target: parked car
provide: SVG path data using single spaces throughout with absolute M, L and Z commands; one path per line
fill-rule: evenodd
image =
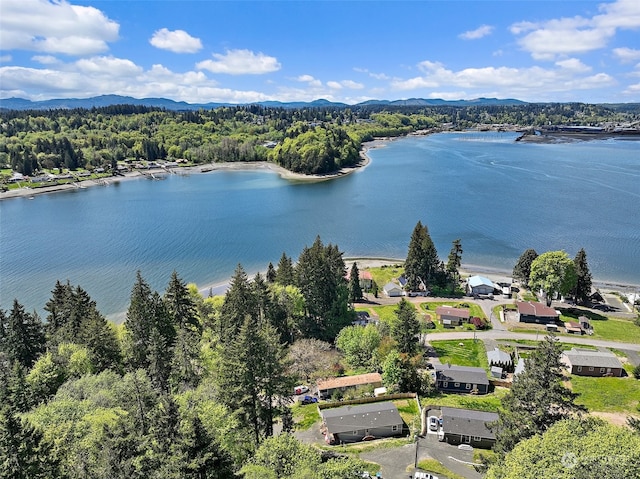
M 316 403 L 318 402 L 318 398 L 312 396 L 306 395 L 301 399 L 300 403 L 304 405 Z
M 309 389 L 307 386 L 303 385 L 298 385 L 300 386 L 296 386 L 294 389 L 295 394 L 298 395 L 303 394 L 309 391 Z
M 439 426 L 439 421 L 437 416 L 430 416 L 428 419 L 428 420 L 429 429 L 432 431 L 437 431 Z

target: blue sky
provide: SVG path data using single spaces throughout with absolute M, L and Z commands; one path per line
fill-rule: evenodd
M 83 98 L 105 94 L 119 94 L 137 98 L 160 97 L 193 103 L 210 102 L 246 103 L 265 100 L 308 101 L 320 98 L 352 104 L 371 99 L 441 98 L 451 100 L 483 97 L 514 98 L 532 102 L 640 102 L 640 0 L 583 1 L 579 0 L 511 1 L 304 1 L 160 1 L 2 0 L 0 4 L 0 98 L 17 97 L 39 100 L 54 98 Z

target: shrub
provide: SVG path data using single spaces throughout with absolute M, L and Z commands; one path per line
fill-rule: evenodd
M 476 330 L 483 330 L 488 329 L 489 324 L 485 319 L 477 317 L 474 317 L 470 318 L 470 324 L 474 326 Z
M 633 374 L 636 379 L 640 379 L 640 365 L 637 366 L 633 368 Z
M 429 330 L 437 328 L 434 322 L 430 320 L 429 320 L 425 322 L 425 328 Z

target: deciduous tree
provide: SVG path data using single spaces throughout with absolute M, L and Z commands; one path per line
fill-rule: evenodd
M 546 297 L 547 305 L 550 305 L 557 294 L 566 295 L 574 290 L 577 279 L 575 267 L 574 263 L 564 251 L 551 251 L 542 254 L 532 262 L 529 283 L 531 288 L 536 291 L 542 291 Z

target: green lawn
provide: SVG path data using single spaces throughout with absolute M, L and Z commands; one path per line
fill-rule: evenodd
M 290 407 L 293 414 L 294 421 L 298 430 L 308 430 L 316 423 L 320 421 L 320 415 L 316 404 L 303 405 L 298 402 Z
M 446 468 L 443 464 L 438 461 L 434 459 L 426 459 L 418 462 L 418 468 L 421 470 L 430 472 L 444 476 L 450 479 L 465 479 L 464 476 L 461 476 Z
M 382 288 L 388 283 L 402 275 L 404 268 L 402 264 L 388 266 L 367 268 L 366 270 L 370 271 L 373 279 L 378 286 L 379 290 L 379 294 L 382 294 Z M 351 264 L 346 266 L 350 268 Z
M 470 316 L 478 317 L 482 318 L 487 319 L 485 315 L 480 306 L 474 303 L 465 301 L 446 301 L 442 302 L 438 301 L 439 302 L 429 302 L 421 303 L 421 307 L 426 311 L 429 311 L 435 313 L 436 308 L 440 306 L 446 306 L 459 307 L 463 304 L 468 305 Z
M 568 350 L 574 348 L 579 348 L 586 349 L 597 350 L 597 347 L 589 345 L 572 343 L 568 342 L 559 342 L 560 347 L 564 350 Z M 496 340 L 500 343 L 512 343 L 530 346 L 537 346 L 540 341 L 530 340 L 522 340 Z M 544 339 L 544 335 L 540 334 L 540 340 Z
M 449 340 L 445 341 L 439 340 L 429 340 L 430 344 L 433 346 L 442 364 L 450 363 L 454 365 L 464 366 L 481 367 L 488 370 L 488 363 L 486 354 L 484 344 L 481 340 L 475 340 L 470 339 L 466 340 Z
M 614 318 L 610 318 L 605 321 L 591 321 L 594 331 L 592 337 L 606 340 L 640 344 L 640 327 L 636 326 L 632 321 Z
M 498 412 L 501 408 L 501 400 L 508 392 L 507 388 L 498 387 L 491 394 L 483 395 L 437 393 L 428 397 L 422 398 L 421 403 L 424 407 L 431 405 L 453 407 L 468 409 L 473 409 L 492 412 Z
M 575 402 L 586 406 L 590 411 L 611 412 L 621 412 L 637 414 L 637 408 L 640 398 L 640 380 L 635 379 L 633 376 L 621 378 L 609 377 L 588 377 L 571 375 L 571 386 L 573 391 L 581 394 Z
M 356 311 L 368 311 L 373 310 L 379 317 L 381 321 L 387 321 L 395 319 L 395 312 L 399 307 L 396 305 L 385 305 L 383 306 L 375 306 L 369 307 L 365 306 L 361 306 L 355 307 Z

